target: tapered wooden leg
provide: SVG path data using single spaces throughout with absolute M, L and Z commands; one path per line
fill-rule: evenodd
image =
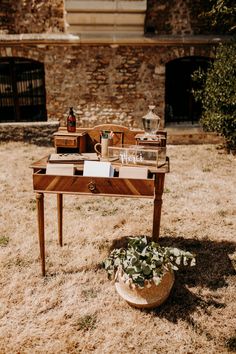
M 63 194 L 57 194 L 57 200 L 58 218 L 58 238 L 60 246 L 64 245 L 63 244 Z
M 44 225 L 44 194 L 42 193 L 37 193 L 36 196 L 37 213 L 38 219 L 38 232 L 40 251 L 41 265 L 42 275 L 45 276 L 45 244 Z
M 160 231 L 161 210 L 162 206 L 162 196 L 164 188 L 164 181 L 165 175 L 164 173 L 162 174 L 158 174 L 158 176 L 156 176 L 155 185 L 154 205 L 153 220 L 153 226 L 152 235 L 153 241 L 157 241 L 159 237 Z

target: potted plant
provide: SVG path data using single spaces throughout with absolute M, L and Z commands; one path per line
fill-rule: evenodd
M 158 243 L 148 241 L 144 235 L 143 237 L 129 237 L 127 248 L 114 249 L 103 263 L 103 265 L 108 274 L 108 277 L 115 279 L 115 286 L 118 294 L 132 306 L 142 308 L 150 308 L 157 307 L 165 301 L 169 295 L 174 282 L 174 271 L 177 271 L 180 265 L 189 266 L 195 266 L 195 258 L 193 254 L 177 248 L 160 246 Z

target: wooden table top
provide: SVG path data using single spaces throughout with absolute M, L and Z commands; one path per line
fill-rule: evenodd
M 166 163 L 159 167 L 142 165 L 138 165 L 134 164 L 130 165 L 125 165 L 127 166 L 132 167 L 142 167 L 140 166 L 147 167 L 149 171 L 150 172 L 155 174 L 162 173 L 168 173 L 169 171 L 169 159 L 170 158 L 166 157 Z M 31 168 L 35 170 L 42 169 L 46 169 L 47 163 L 48 163 L 48 159 L 50 155 L 47 155 L 40 159 L 41 160 L 36 161 L 30 165 Z M 113 162 L 115 161 L 111 162 L 111 163 L 114 169 L 118 171 L 119 169 L 122 165 L 120 162 Z M 82 171 L 83 169 L 83 161 L 80 163 L 74 163 L 74 165 L 78 171 Z

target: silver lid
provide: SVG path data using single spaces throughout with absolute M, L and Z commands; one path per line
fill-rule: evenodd
M 149 105 L 149 112 L 144 116 L 143 117 L 144 119 L 153 120 L 160 120 L 160 117 L 153 112 L 154 108 L 155 110 L 155 105 Z

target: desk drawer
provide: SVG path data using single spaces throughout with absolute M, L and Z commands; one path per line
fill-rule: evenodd
M 64 193 L 96 195 L 125 196 L 144 196 L 149 197 L 153 196 L 154 192 L 154 179 L 128 179 L 115 177 L 113 178 L 91 177 L 75 176 L 55 176 L 43 174 L 39 171 L 33 175 L 33 186 L 35 191 L 48 192 L 55 192 Z
M 55 137 L 54 140 L 55 147 L 72 147 L 76 148 L 78 145 L 78 141 L 77 137 Z

